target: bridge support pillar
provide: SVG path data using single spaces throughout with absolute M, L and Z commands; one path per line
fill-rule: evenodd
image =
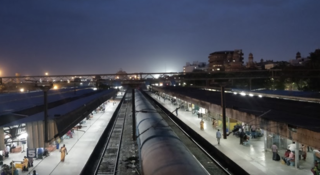
M 4 133 L 3 127 L 0 127 L 0 150 L 5 150 L 5 146 Z

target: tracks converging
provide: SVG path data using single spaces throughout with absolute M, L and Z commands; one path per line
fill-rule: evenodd
M 97 145 L 81 174 L 107 175 L 114 174 L 120 174 L 118 175 L 126 174 L 125 171 L 121 171 L 121 164 L 125 160 L 119 160 L 120 155 L 125 151 L 120 149 L 128 149 L 128 147 L 122 147 L 122 140 L 126 140 L 123 145 L 126 145 L 129 133 L 126 130 L 131 127 L 135 127 L 129 122 L 131 117 L 132 99 L 131 93 L 126 93 L 122 99 L 111 119 L 105 131 L 101 137 Z M 146 93 L 143 93 L 155 108 L 156 110 L 149 114 L 159 113 L 162 116 L 163 120 L 167 122 L 169 127 L 173 130 L 194 156 L 200 165 L 201 164 L 208 174 L 222 175 L 241 174 L 245 175 L 250 173 L 248 173 L 226 156 L 205 139 L 169 111 Z M 120 156 L 124 159 L 124 155 L 128 156 L 128 154 L 124 154 Z M 130 145 L 135 142 L 131 139 Z M 135 172 L 138 173 L 139 170 Z

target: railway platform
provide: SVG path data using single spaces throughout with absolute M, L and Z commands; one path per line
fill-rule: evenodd
M 18 169 L 20 175 L 32 174 L 34 169 L 40 175 L 59 175 L 63 174 L 70 175 L 79 175 L 93 151 L 103 132 L 107 126 L 111 118 L 119 103 L 119 100 L 116 99 L 106 104 L 105 112 L 93 113 L 93 117 L 86 121 L 86 123 L 82 124 L 82 129 L 74 131 L 73 138 L 65 139 L 60 144 L 60 148 L 64 143 L 68 152 L 64 162 L 60 162 L 60 154 L 59 149 L 54 150 L 56 151 L 50 152 L 49 156 L 42 159 L 34 160 L 33 167 L 30 167 L 28 172 L 22 172 L 21 169 Z M 5 159 L 3 163 L 6 164 L 10 164 L 11 161 L 22 161 L 24 156 L 26 156 L 26 152 L 21 153 L 10 153 L 8 158 Z M 112 103 L 115 102 L 115 104 Z
M 285 165 L 278 161 L 272 161 L 272 151 L 265 151 L 264 146 L 264 142 L 263 137 L 255 139 L 251 139 L 249 145 L 245 146 L 240 144 L 240 139 L 233 135 L 228 136 L 227 139 L 220 139 L 220 146 L 217 142 L 216 135 L 217 129 L 223 130 L 220 128 L 214 128 L 211 121 L 204 121 L 204 130 L 200 130 L 200 123 L 201 119 L 198 118 L 197 115 L 192 114 L 192 112 L 183 110 L 178 110 L 178 118 L 185 123 L 209 142 L 239 165 L 250 174 L 257 175 L 312 175 L 311 169 L 313 165 L 313 153 L 308 151 L 306 161 L 300 159 L 299 169 L 294 167 Z M 159 102 L 170 111 L 174 111 L 178 107 L 175 106 L 168 100 L 159 99 L 157 95 L 150 93 L 151 96 Z M 285 150 L 279 150 L 279 155 L 283 157 Z M 173 112 L 174 116 L 177 113 Z

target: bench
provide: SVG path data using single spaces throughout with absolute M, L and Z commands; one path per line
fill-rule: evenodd
M 21 152 L 22 149 L 21 146 L 18 146 L 14 148 L 11 150 L 11 153 L 17 153 Z
M 50 145 L 47 147 L 45 148 L 49 151 L 47 152 L 52 152 L 56 150 L 56 146 L 54 145 Z

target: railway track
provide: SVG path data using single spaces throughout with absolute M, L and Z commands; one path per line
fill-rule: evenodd
M 132 103 L 131 102 L 131 93 L 126 93 L 111 119 L 110 122 L 87 163 L 81 174 L 84 175 L 90 174 L 95 175 L 107 175 L 116 174 L 120 175 L 133 174 L 147 174 L 141 169 L 143 162 L 142 158 L 127 157 L 133 154 L 129 152 L 135 150 L 129 145 L 134 145 L 136 142 L 132 140 L 130 136 L 132 124 L 130 123 Z M 160 115 L 167 124 L 189 150 L 198 163 L 206 170 L 205 174 L 224 175 L 232 175 L 239 174 L 244 175 L 249 174 L 244 170 L 223 154 L 212 145 L 176 117 L 174 115 L 146 93 L 144 92 L 144 96 L 146 96 L 148 100 L 155 108 L 155 110 L 151 112 L 140 111 L 147 115 L 153 115 L 156 113 Z M 125 160 L 129 158 L 134 158 L 137 163 L 132 163 L 133 167 L 127 165 Z M 141 130 L 143 137 L 148 136 L 149 129 Z M 156 127 L 152 125 L 150 130 L 162 128 L 158 126 Z M 141 144 L 136 151 L 143 152 Z M 123 139 L 126 143 L 130 142 L 127 147 L 125 143 L 121 144 Z M 158 164 L 152 158 L 151 164 Z M 150 138 L 160 137 L 155 135 L 150 137 Z M 126 134 L 123 134 L 124 130 Z M 147 139 L 146 142 L 150 139 Z
M 81 175 L 107 175 L 116 174 L 122 140 L 122 138 L 126 116 L 131 112 L 131 108 L 132 106 L 130 101 L 124 100 L 128 94 L 125 94 L 113 115 L 107 127 L 96 146 L 87 163 L 81 173 Z

